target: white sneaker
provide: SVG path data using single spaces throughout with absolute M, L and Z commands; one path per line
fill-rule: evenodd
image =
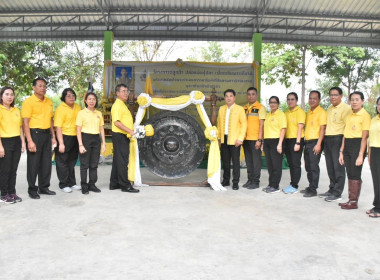
M 72 191 L 73 190 L 69 187 L 66 187 L 61 190 L 66 193 L 71 193 Z
M 72 189 L 77 190 L 81 190 L 81 186 L 77 185 L 75 185 L 71 187 Z

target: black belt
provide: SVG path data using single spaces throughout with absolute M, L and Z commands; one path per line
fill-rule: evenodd
M 30 128 L 31 133 L 32 132 L 41 133 L 50 134 L 50 128 L 46 129 L 32 128 Z
M 343 134 L 340 134 L 338 135 L 325 135 L 325 138 L 337 138 L 340 137 L 338 138 L 343 137 Z
M 314 142 L 319 140 L 317 139 L 312 139 L 308 140 L 304 140 L 305 143 Z

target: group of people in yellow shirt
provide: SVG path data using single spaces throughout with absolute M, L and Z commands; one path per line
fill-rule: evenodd
M 290 170 L 290 184 L 282 190 L 286 194 L 293 194 L 298 192 L 301 175 L 301 159 L 303 153 L 309 186 L 301 191 L 304 197 L 316 197 L 319 184 L 320 171 L 319 164 L 322 152 L 324 151 L 327 170 L 330 181 L 327 192 L 318 195 L 329 202 L 341 200 L 345 183 L 346 171 L 348 180 L 348 202 L 338 204 L 343 209 L 357 209 L 362 184 L 361 173 L 368 146 L 368 156 L 373 180 L 374 194 L 373 208 L 365 212 L 371 217 L 380 218 L 380 97 L 376 103 L 376 109 L 377 115 L 371 120 L 370 116 L 363 107 L 364 101 L 363 93 L 356 91 L 349 95 L 350 106 L 342 101 L 343 93 L 341 88 L 337 87 L 330 88 L 329 95 L 331 105 L 326 112 L 320 105 L 321 95 L 320 91 L 314 90 L 309 93 L 309 103 L 310 109 L 307 114 L 297 105 L 298 95 L 294 92 L 290 92 L 287 96 L 288 110 L 284 113 L 279 108 L 280 101 L 276 95 L 269 98 L 270 111 L 266 113 L 265 107 L 257 101 L 258 93 L 256 88 L 250 87 L 247 91 L 248 104 L 243 107 L 235 104 L 236 94 L 234 90 L 229 89 L 224 92 L 226 104 L 220 108 L 217 121 L 218 137 L 221 148 L 221 154 L 223 165 L 223 175 L 222 186 L 230 186 L 231 159 L 233 166 L 232 190 L 239 190 L 240 168 L 240 149 L 243 145 L 247 169 L 247 181 L 242 187 L 249 189 L 259 188 L 261 167 L 261 156 L 264 151 L 269 175 L 268 185 L 262 190 L 271 194 L 280 192 L 279 184 L 281 180 L 283 155 L 285 154 Z
M 98 178 L 97 171 L 100 154 L 105 152 L 104 120 L 100 111 L 96 110 L 98 103 L 97 95 L 89 90 L 84 99 L 85 107 L 82 111 L 80 106 L 75 103 L 76 94 L 73 89 L 67 88 L 62 92 L 61 103 L 56 110 L 53 117 L 53 102 L 45 96 L 47 87 L 47 83 L 45 79 L 38 77 L 33 82 L 33 94 L 24 101 L 21 110 L 14 106 L 15 96 L 13 88 L 4 86 L 1 90 L 0 109 L 0 176 L 1 202 L 8 204 L 23 201 L 16 193 L 16 178 L 21 152 L 27 151 L 27 171 L 28 193 L 31 199 L 40 199 L 40 194 L 49 195 L 56 195 L 50 188 L 52 152 L 55 148 L 56 167 L 60 190 L 69 194 L 73 190 L 81 190 L 84 195 L 90 192 L 102 192 L 95 184 Z M 126 192 L 135 193 L 139 191 L 134 189 L 128 180 L 129 138 L 134 134 L 132 116 L 125 103 L 128 97 L 129 91 L 127 85 L 119 84 L 116 88 L 117 99 L 111 109 L 114 150 L 115 157 L 112 166 L 110 190 L 119 189 Z M 80 171 L 81 183 L 77 186 L 74 169 L 79 155 L 80 161 Z
M 313 89 L 309 95 L 310 110 L 307 114 L 297 105 L 298 96 L 294 91 L 287 95 L 288 110 L 284 113 L 279 108 L 280 101 L 276 95 L 269 98 L 270 111 L 266 113 L 265 107 L 257 101 L 258 95 L 256 88 L 250 87 L 247 91 L 248 104 L 243 107 L 235 104 L 236 94 L 233 89 L 225 90 L 224 95 L 226 105 L 220 107 L 217 122 L 223 168 L 223 186 L 229 186 L 231 177 L 231 159 L 233 166 L 232 189 L 238 190 L 240 177 L 240 149 L 243 145 L 247 168 L 247 181 L 242 187 L 249 189 L 259 188 L 261 169 L 261 153 L 265 153 L 269 177 L 268 186 L 262 189 L 268 193 L 278 193 L 281 179 L 283 154 L 285 154 L 290 168 L 290 184 L 282 191 L 287 194 L 297 193 L 301 176 L 301 159 L 303 153 L 309 186 L 301 191 L 304 197 L 316 197 L 320 173 L 319 164 L 322 151 L 325 155 L 328 174 L 330 181 L 328 190 L 319 196 L 328 201 L 339 201 L 344 190 L 346 171 L 348 179 L 348 202 L 339 204 L 342 209 L 356 209 L 362 184 L 361 173 L 368 146 L 368 155 L 373 179 L 374 193 L 373 208 L 366 212 L 371 217 L 380 217 L 380 97 L 376 103 L 376 115 L 372 120 L 363 107 L 364 99 L 363 93 L 356 91 L 350 94 L 349 99 L 351 107 L 342 101 L 343 93 L 339 87 L 330 88 L 329 94 L 331 105 L 326 112 L 320 105 L 321 93 Z M 50 189 L 52 151 L 55 149 L 57 174 L 61 190 L 68 193 L 73 190 L 81 190 L 83 194 L 102 191 L 96 187 L 97 171 L 100 153 L 105 151 L 104 121 L 101 112 L 96 110 L 98 102 L 97 95 L 90 91 L 86 95 L 84 101 L 86 108 L 82 110 L 76 102 L 76 92 L 70 88 L 63 90 L 61 98 L 62 102 L 56 110 L 53 119 L 53 103 L 46 95 L 47 81 L 42 78 L 36 78 L 33 82 L 34 94 L 24 101 L 21 112 L 15 105 L 15 97 L 13 88 L 4 86 L 1 90 L 0 109 L 0 176 L 1 202 L 9 204 L 23 201 L 16 193 L 16 178 L 21 152 L 27 151 L 27 170 L 28 192 L 31 199 L 40 199 L 40 194 L 55 195 Z M 115 89 L 117 98 L 111 109 L 114 156 L 109 186 L 111 190 L 120 189 L 125 192 L 137 193 L 128 179 L 129 140 L 134 134 L 132 116 L 125 103 L 129 93 L 128 85 L 120 84 Z M 80 169 L 81 183 L 77 186 L 74 169 L 79 155 L 81 164 Z

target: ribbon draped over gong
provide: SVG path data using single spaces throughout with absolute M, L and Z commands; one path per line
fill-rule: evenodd
M 148 93 L 141 93 L 138 97 L 137 102 L 139 105 L 134 125 L 135 130 L 141 123 L 148 107 L 152 106 L 156 108 L 164 110 L 177 111 L 187 107 L 192 104 L 196 105 L 199 116 L 206 128 L 204 133 L 206 138 L 210 140 L 210 145 L 207 170 L 208 182 L 214 190 L 218 191 L 221 190 L 227 190 L 220 183 L 220 153 L 217 136 L 217 128 L 212 125 L 206 112 L 203 105 L 205 98 L 204 94 L 199 91 L 192 91 L 189 95 L 185 95 L 173 98 L 152 98 Z M 136 138 L 132 136 L 130 144 L 130 153 L 128 169 L 128 177 L 130 181 L 134 181 L 135 186 L 143 186 L 141 178 L 138 147 Z

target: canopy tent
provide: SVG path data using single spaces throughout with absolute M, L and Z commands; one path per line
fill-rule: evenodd
M 380 2 L 376 0 L 269 0 L 250 0 L 232 1 L 228 0 L 212 1 L 190 0 L 185 1 L 167 0 L 154 1 L 142 0 L 138 1 L 124 0 L 92 0 L 84 1 L 68 0 L 64 1 L 54 0 L 45 1 L 41 0 L 30 1 L 22 0 L 0 1 L 0 41 L 29 40 L 104 40 L 104 31 L 112 31 L 116 40 L 204 40 L 227 41 L 251 41 L 253 33 L 261 33 L 264 42 L 356 46 L 380 48 Z

